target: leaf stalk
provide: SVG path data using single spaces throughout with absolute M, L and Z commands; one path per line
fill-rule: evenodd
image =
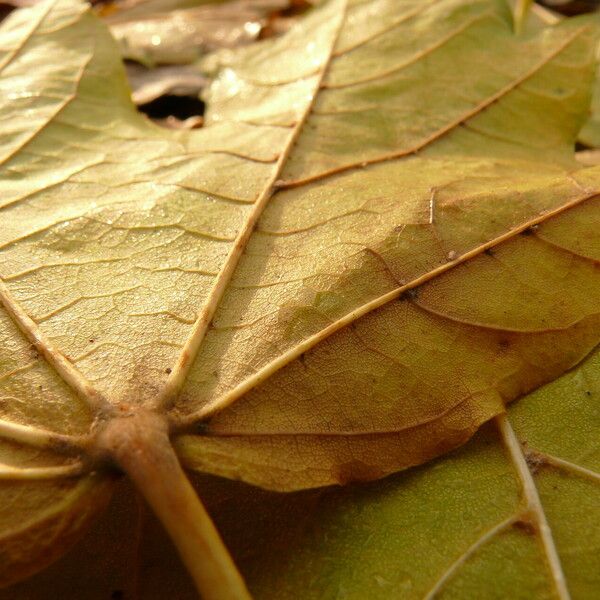
M 155 413 L 138 408 L 135 412 L 110 420 L 99 435 L 98 442 L 102 451 L 108 454 L 129 476 L 162 523 L 173 541 L 199 592 L 204 600 L 250 600 L 250 595 L 243 580 L 211 519 L 183 470 L 170 442 L 166 420 Z

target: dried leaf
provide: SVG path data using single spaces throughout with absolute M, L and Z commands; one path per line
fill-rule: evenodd
M 279 494 L 224 480 L 198 479 L 198 486 L 257 600 L 322 599 L 342 591 L 349 600 L 400 598 L 404 600 L 421 599 L 438 586 L 438 597 L 515 597 L 542 598 L 555 597 L 554 585 L 539 533 L 528 526 L 518 473 L 494 426 L 485 426 L 466 446 L 427 465 L 373 484 Z M 509 416 L 530 468 L 572 598 L 594 598 L 599 585 L 598 524 L 600 519 L 599 440 L 600 352 L 596 352 L 573 371 L 510 406 Z M 191 600 L 197 596 L 153 519 L 141 513 L 132 493 L 122 486 L 110 510 L 77 549 L 48 570 L 0 595 L 1 600 L 17 598 L 42 599 L 49 588 L 64 600 L 86 598 L 104 600 L 112 594 L 154 600 L 172 596 L 180 600 Z
M 146 2 L 138 2 L 129 7 L 119 8 L 109 13 L 106 18 L 112 33 L 119 43 L 123 56 L 146 65 L 165 64 L 185 64 L 194 62 L 208 51 L 218 48 L 235 47 L 255 41 L 261 32 L 269 14 L 287 7 L 290 0 L 235 0 L 231 2 L 191 2 L 184 0 L 153 0 Z
M 127 64 L 127 76 L 132 89 L 132 99 L 135 104 L 142 105 L 150 102 L 164 95 L 172 95 L 198 97 L 203 88 L 207 85 L 208 81 L 206 77 L 196 69 L 186 66 L 166 66 L 149 69 L 135 63 Z
M 200 589 L 212 563 L 201 560 L 192 539 L 203 530 L 213 548 L 219 544 L 180 470 L 167 434 L 185 466 L 283 491 L 377 478 L 433 458 L 467 441 L 484 422 L 503 413 L 505 404 L 562 375 L 592 352 L 600 337 L 600 299 L 598 230 L 600 167 L 581 168 L 572 149 L 588 106 L 597 36 L 592 20 L 572 19 L 536 33 L 515 34 L 510 9 L 496 0 L 328 2 L 283 36 L 216 57 L 221 69 L 208 94 L 207 127 L 196 131 L 169 131 L 156 127 L 134 111 L 116 46 L 86 6 L 70 0 L 55 0 L 12 14 L 0 30 L 4 125 L 0 133 L 3 175 L 0 284 L 1 462 L 0 538 L 3 558 L 0 578 L 5 584 L 40 568 L 65 548 L 106 500 L 115 462 L 131 476 L 165 524 Z M 247 597 L 229 566 L 215 570 L 230 575 L 231 597 Z

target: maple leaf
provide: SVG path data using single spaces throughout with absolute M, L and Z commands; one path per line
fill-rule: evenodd
M 573 143 L 585 116 L 593 74 L 596 29 L 588 19 L 572 19 L 532 34 L 515 35 L 509 7 L 493 0 L 330 2 L 315 10 L 283 37 L 214 57 L 220 71 L 208 94 L 207 127 L 193 132 L 163 131 L 140 116 L 132 106 L 115 44 L 85 6 L 70 0 L 55 0 L 12 13 L 0 32 L 4 123 L 0 138 L 3 175 L 0 288 L 1 442 L 3 511 L 0 515 L 4 584 L 23 577 L 62 553 L 109 497 L 115 465 L 128 474 L 165 525 L 200 590 L 207 598 L 248 597 L 244 585 L 180 465 L 278 490 L 293 490 L 376 478 L 424 462 L 467 441 L 483 423 L 495 417 L 508 445 L 513 431 L 503 415 L 506 403 L 560 376 L 590 353 L 600 338 L 597 220 L 600 168 L 581 168 L 574 158 Z

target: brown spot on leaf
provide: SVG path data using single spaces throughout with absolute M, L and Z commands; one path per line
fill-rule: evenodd
M 498 348 L 502 351 L 507 351 L 511 346 L 511 340 L 508 338 L 503 337 L 498 340 L 497 345 L 498 343 Z
M 525 229 L 521 232 L 521 235 L 525 236 L 529 236 L 534 234 L 538 229 L 540 225 L 535 224 Z
M 419 289 L 420 288 L 416 287 L 415 288 L 411 288 L 403 292 L 399 298 L 399 300 L 403 300 L 412 301 L 417 300 L 419 295 Z

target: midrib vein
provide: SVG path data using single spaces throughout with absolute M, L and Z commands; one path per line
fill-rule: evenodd
M 576 197 L 571 201 L 520 225 L 493 239 L 472 249 L 454 260 L 444 264 L 391 291 L 384 294 L 350 312 L 280 355 L 224 395 L 207 404 L 199 410 L 177 420 L 178 427 L 184 428 L 192 425 L 199 420 L 207 418 L 229 406 L 252 389 L 266 380 L 279 370 L 335 333 L 371 312 L 397 299 L 405 293 L 439 276 L 494 247 L 510 239 L 533 226 L 537 225 L 595 196 L 599 192 L 595 190 Z
M 528 518 L 532 519 L 538 532 L 558 598 L 562 600 L 570 600 L 570 594 L 568 590 L 564 573 L 552 534 L 534 481 L 528 466 L 520 443 L 506 415 L 502 414 L 495 419 L 504 444 L 507 450 L 521 484 L 526 513 Z
M 343 1 L 337 14 L 338 22 L 332 34 L 331 45 L 328 56 L 317 79 L 311 99 L 307 104 L 304 112 L 291 132 L 286 146 L 280 156 L 273 173 L 255 204 L 243 228 L 238 235 L 221 271 L 189 335 L 165 385 L 156 400 L 154 409 L 168 408 L 176 399 L 184 384 L 188 373 L 195 359 L 216 311 L 254 229 L 267 204 L 277 189 L 278 180 L 293 147 L 314 104 L 333 55 L 333 50 L 346 15 L 347 1 Z
M 12 320 L 28 340 L 44 358 L 60 377 L 94 412 L 111 411 L 113 407 L 104 397 L 84 376 L 52 343 L 45 335 L 37 324 L 27 313 L 12 295 L 2 279 L 0 277 L 0 302 Z

